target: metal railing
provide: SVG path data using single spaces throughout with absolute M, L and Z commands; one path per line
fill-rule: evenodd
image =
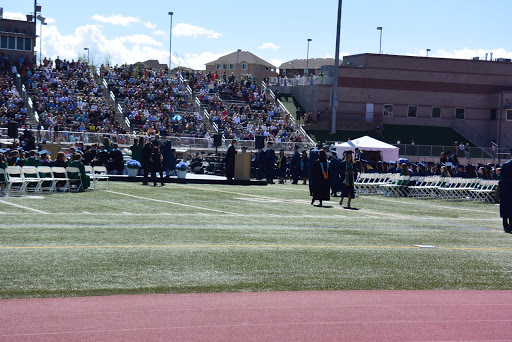
M 453 126 L 453 129 L 476 145 L 480 146 L 484 146 L 487 145 L 483 137 L 480 132 L 469 125 L 463 120 L 459 119 L 456 119 Z
M 151 138 L 155 137 L 146 134 L 140 135 L 129 133 L 125 134 L 103 133 L 79 132 L 64 131 L 42 130 L 41 131 L 33 130 L 37 143 L 50 143 L 64 145 L 72 144 L 79 141 L 88 144 L 96 143 L 101 144 L 106 137 L 124 147 L 132 145 L 135 138 L 145 137 L 146 138 Z M 213 143 L 213 137 L 198 138 L 190 137 L 182 137 L 172 136 L 165 138 L 171 141 L 173 147 L 191 149 L 209 149 L 214 148 Z M 299 145 L 301 149 L 306 149 L 312 147 L 309 143 L 285 142 L 273 142 L 274 149 L 284 149 L 288 151 L 292 151 L 295 145 Z M 250 150 L 255 150 L 255 140 L 238 140 L 238 147 L 244 146 Z M 7 128 L 0 128 L 0 139 L 10 140 L 7 134 Z M 221 148 L 226 148 L 231 144 L 231 139 L 224 139 Z M 20 134 L 23 132 L 20 129 Z
M 400 147 L 400 155 L 404 156 L 425 157 L 440 157 L 442 152 L 448 152 L 447 157 L 456 154 L 458 158 L 465 158 L 469 161 L 472 159 L 490 159 L 496 160 L 506 159 L 508 154 L 508 149 L 506 148 L 490 147 L 486 148 L 470 146 L 471 147 L 465 147 L 463 151 L 457 146 L 427 145 L 396 144 L 395 144 L 395 146 Z
M 273 91 L 269 88 L 268 88 L 266 83 L 262 81 L 262 86 L 264 90 L 269 92 L 271 97 L 275 100 L 279 107 L 281 111 L 285 113 L 285 115 L 288 115 L 294 126 L 294 128 L 298 130 L 300 134 L 304 137 L 311 146 L 315 146 L 315 142 L 313 140 L 307 133 L 300 124 L 297 124 L 294 117 L 279 99 L 277 99 Z

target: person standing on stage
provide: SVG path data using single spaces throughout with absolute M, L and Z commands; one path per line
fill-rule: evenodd
M 162 164 L 163 156 L 161 155 L 159 147 L 155 146 L 153 148 L 153 152 L 151 155 L 151 169 L 152 179 L 155 187 L 157 184 L 156 177 L 156 173 L 159 172 L 160 176 L 161 186 L 164 186 L 163 173 Z
M 284 149 L 281 149 L 278 157 L 277 164 L 277 172 L 279 179 L 279 184 L 284 184 L 285 182 L 287 167 L 287 157 L 285 156 Z
M 143 179 L 143 185 L 148 185 L 148 179 L 149 173 L 152 169 L 151 156 L 153 152 L 153 146 L 151 142 L 147 141 L 143 148 L 142 153 L 142 165 L 144 178 Z
M 231 143 L 231 144 L 227 150 L 225 158 L 226 176 L 227 180 L 229 181 L 233 180 L 235 171 L 235 156 L 237 152 L 236 149 L 237 140 L 233 139 Z
M 313 163 L 311 175 L 312 175 L 311 180 L 310 186 L 312 193 L 312 199 L 311 204 L 314 205 L 315 200 L 319 200 L 320 206 L 322 206 L 324 200 L 330 200 L 329 165 L 327 158 L 327 153 L 322 148 L 318 153 L 318 159 Z
M 502 165 L 501 170 L 501 179 L 499 184 L 500 198 L 500 215 L 503 221 L 504 232 L 512 234 L 512 159 Z
M 276 157 L 275 152 L 272 148 L 273 143 L 268 141 L 267 145 L 267 149 L 265 152 L 265 177 L 268 184 L 274 184 L 273 180 L 274 178 L 274 170 L 276 161 Z
M 345 151 L 345 160 L 341 164 L 341 175 L 344 179 L 342 186 L 342 190 L 341 199 L 339 203 L 341 206 L 345 197 L 349 197 L 348 198 L 347 208 L 351 209 L 351 200 L 355 197 L 354 184 L 355 177 L 356 173 L 356 169 L 353 160 L 352 151 Z
M 291 164 L 290 166 L 291 168 L 292 184 L 298 184 L 299 177 L 301 169 L 301 157 L 298 151 L 299 147 L 300 146 L 296 145 L 294 147 L 294 151 L 293 155 L 291 159 Z

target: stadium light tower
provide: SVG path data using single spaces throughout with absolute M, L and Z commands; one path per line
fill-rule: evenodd
M 45 25 L 46 27 L 47 23 L 45 22 L 46 18 L 41 15 L 37 15 L 37 18 L 40 22 L 40 54 L 39 58 L 40 66 L 42 63 L 42 26 Z
M 308 38 L 307 41 L 307 55 L 306 66 L 305 75 L 303 76 L 308 77 L 309 75 L 309 70 L 308 66 L 309 58 L 309 45 L 312 40 Z
M 381 50 L 382 42 L 382 32 L 383 28 L 381 27 L 377 27 L 377 30 L 381 31 L 380 32 L 380 37 L 379 50 L 379 54 L 382 54 L 382 48 Z
M 338 103 L 338 86 L 339 64 L 339 60 L 340 38 L 341 20 L 342 8 L 342 0 L 339 0 L 338 5 L 337 23 L 336 44 L 335 56 L 334 69 L 334 76 L 333 87 L 331 97 L 331 101 L 332 101 L 331 105 L 332 109 L 331 120 L 331 128 L 330 133 L 335 135 L 336 131 L 336 119 Z
M 172 52 L 172 24 L 173 12 L 168 12 L 168 14 L 170 17 L 170 45 L 169 54 L 170 52 L 169 59 L 169 63 L 168 78 L 172 77 L 171 76 L 171 70 Z
M 88 69 L 90 67 L 89 64 L 89 59 L 90 55 L 89 52 L 89 48 L 88 47 L 83 49 L 87 51 L 87 58 L 88 56 L 87 60 L 88 64 L 87 62 L 88 66 Z
M 430 53 L 431 49 L 426 49 L 426 57 L 430 56 L 429 55 L 429 51 Z

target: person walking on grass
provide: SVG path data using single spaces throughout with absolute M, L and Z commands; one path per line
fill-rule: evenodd
M 356 169 L 353 160 L 352 151 L 345 151 L 345 160 L 341 164 L 341 175 L 344 179 L 342 186 L 342 191 L 340 203 L 338 204 L 343 205 L 344 198 L 347 197 L 348 199 L 347 207 L 345 208 L 351 209 L 351 201 L 355 196 L 354 185 L 354 181 L 356 173 Z
M 311 204 L 314 205 L 314 203 L 317 199 L 319 202 L 319 206 L 322 206 L 324 200 L 326 201 L 330 200 L 330 193 L 329 170 L 329 163 L 327 159 L 327 154 L 325 150 L 321 149 L 318 154 L 318 159 L 313 164 L 311 175 L 311 185 L 312 199 Z
M 499 184 L 500 200 L 500 215 L 503 220 L 503 226 L 505 233 L 512 234 L 512 159 L 502 165 L 501 170 L 501 179 Z

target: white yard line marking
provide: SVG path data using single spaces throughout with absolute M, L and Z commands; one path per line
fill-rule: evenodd
M 241 214 L 226 211 L 196 206 L 180 203 L 162 200 L 144 197 L 129 194 L 108 190 L 104 190 L 107 192 L 111 193 L 125 196 L 135 198 L 151 201 L 156 202 L 169 204 L 197 209 L 216 212 L 226 214 L 238 216 L 241 216 Z
M 396 202 L 394 203 L 406 204 L 412 206 L 412 205 L 417 206 L 434 208 L 447 209 L 454 209 L 454 207 L 440 205 L 436 205 L 428 204 L 424 202 L 418 203 L 410 202 L 395 200 L 388 198 L 381 198 L 373 197 L 367 196 L 369 197 L 365 197 L 365 199 L 369 199 L 379 201 Z M 484 211 L 474 209 L 457 207 L 456 210 L 475 212 L 481 213 Z
M 20 205 L 12 203 L 6 201 L 0 200 L 0 203 L 4 203 L 4 204 L 13 206 L 19 208 L 35 212 L 41 214 L 48 214 L 50 213 L 46 212 L 35 209 Z

